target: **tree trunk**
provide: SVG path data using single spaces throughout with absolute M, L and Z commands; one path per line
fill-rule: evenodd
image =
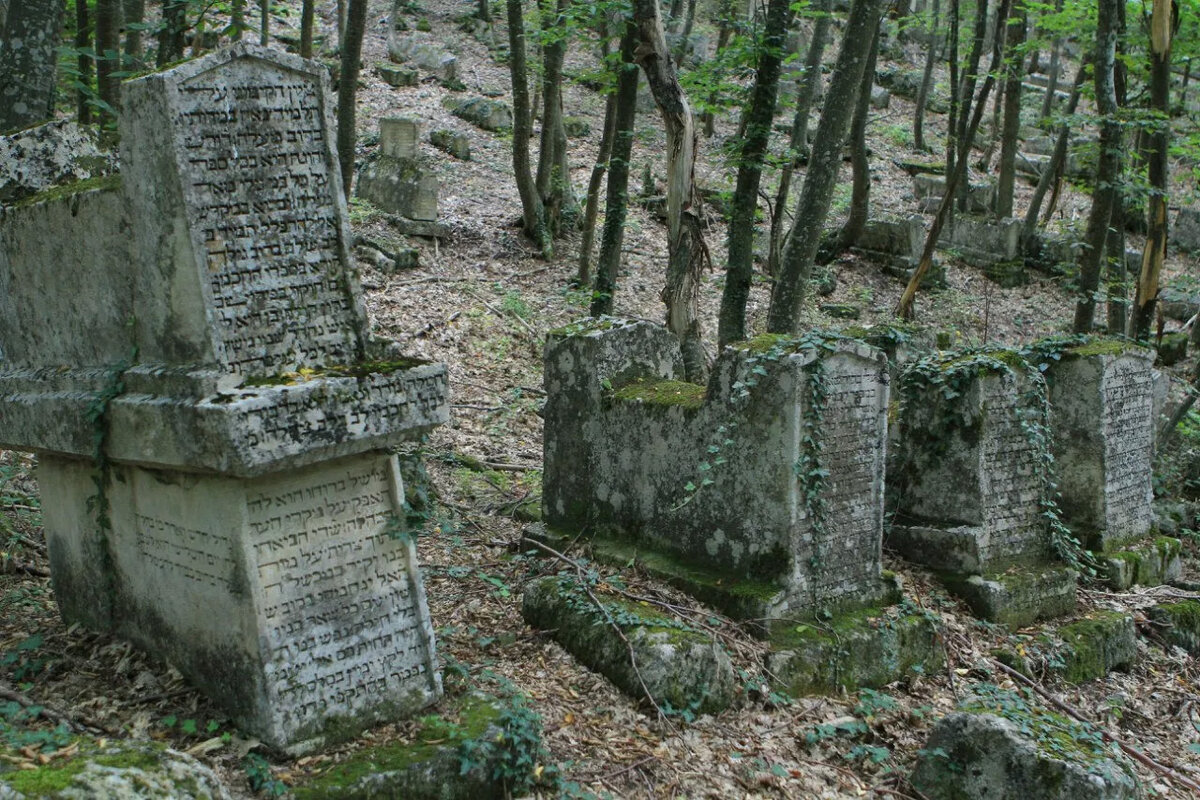
M 336 14 L 337 16 L 337 24 L 338 44 L 339 52 L 345 47 L 345 43 L 347 24 L 347 17 L 348 11 L 347 4 L 349 0 L 337 0 Z
M 613 88 L 606 97 L 604 126 L 596 160 L 590 177 L 585 203 L 576 286 L 587 287 L 591 280 L 591 264 L 596 222 L 598 218 L 600 189 L 611 155 L 617 115 L 616 102 L 616 92 Z M 607 23 L 600 25 L 601 55 L 601 63 L 608 64 L 610 55 L 609 38 Z
M 789 144 L 789 159 L 782 169 L 774 203 L 769 236 L 769 245 L 766 272 L 773 277 L 778 274 L 783 244 L 783 223 L 786 206 L 789 198 L 791 181 L 795 170 L 802 158 L 808 159 L 808 118 L 820 79 L 820 66 L 831 23 L 830 12 L 831 0 L 817 0 L 815 7 L 817 15 L 807 55 L 803 80 L 799 85 Z
M 162 15 L 162 28 L 159 35 L 159 49 L 156 60 L 157 66 L 161 68 L 167 64 L 183 58 L 185 43 L 185 34 L 187 26 L 187 16 L 188 0 L 164 0 Z
M 1120 125 L 1116 118 L 1117 109 L 1114 80 L 1116 41 L 1120 34 L 1117 4 L 1124 0 L 1099 0 L 1094 78 L 1097 111 L 1101 116 L 1099 147 L 1100 152 L 1085 242 L 1078 258 L 1078 293 L 1072 330 L 1078 334 L 1092 331 L 1100 270 L 1116 193 L 1115 184 L 1120 175 Z
M 354 173 L 356 135 L 356 92 L 361 63 L 361 52 L 365 31 L 367 12 L 367 0 L 348 0 L 348 9 L 344 43 L 342 51 L 338 85 L 337 143 L 345 198 L 350 198 Z M 265 9 L 268 0 L 263 0 Z
M 932 265 L 933 257 L 941 232 L 950 216 L 956 185 L 965 179 L 968 165 L 965 150 L 960 149 L 954 172 L 947 174 L 946 190 L 927 235 L 921 258 L 902 295 L 895 312 L 902 320 L 911 320 L 914 315 L 915 296 L 924 277 Z M 997 37 L 991 65 L 975 106 L 970 122 L 964 135 L 964 144 L 968 146 L 975 136 L 985 111 L 988 99 L 1002 58 L 1001 39 Z M 1009 0 L 1000 0 L 996 17 L 996 26 L 1003 26 L 1008 16 Z
M 606 196 L 605 218 L 597 264 L 597 272 L 590 312 L 594 316 L 612 313 L 618 273 L 621 261 L 623 237 L 628 204 L 628 191 L 639 75 L 637 66 L 634 60 L 637 41 L 637 28 L 632 20 L 627 20 L 620 44 L 622 59 L 614 103 L 616 110 Z
M 700 383 L 706 378 L 707 366 L 702 341 L 698 305 L 699 276 L 708 258 L 699 212 L 701 203 L 694 181 L 697 138 L 691 109 L 679 81 L 665 38 L 657 0 L 633 0 L 633 17 L 638 29 L 639 42 L 635 52 L 635 59 L 645 72 L 650 89 L 663 119 L 667 141 L 668 270 L 662 298 L 666 307 L 666 326 L 680 339 L 687 380 Z
M 881 28 L 877 27 L 872 38 L 850 132 L 850 140 L 852 167 L 852 194 L 848 217 L 837 235 L 836 250 L 841 253 L 857 243 L 866 225 L 869 216 L 871 180 L 866 141 L 866 131 L 870 110 L 870 97 L 875 77 L 875 69 Z
M 1172 5 L 1170 0 L 1154 0 L 1151 23 L 1151 108 L 1161 116 L 1150 135 L 1149 176 L 1151 191 L 1148 203 L 1148 233 L 1136 292 L 1132 331 L 1136 338 L 1147 338 L 1157 299 L 1159 282 L 1167 245 L 1168 152 L 1170 135 L 1169 117 L 1170 113 L 1169 92 L 1172 25 Z
M 1012 217 L 1015 177 L 1015 166 L 1021 122 L 1020 115 L 1024 57 L 1020 50 L 1026 38 L 1026 21 L 1023 3 L 1015 11 L 1016 22 L 1007 26 L 1005 49 L 1008 53 L 1008 67 L 1003 95 L 1004 105 L 995 213 L 1000 219 Z
M 142 68 L 143 44 L 142 33 L 140 26 L 144 23 L 145 15 L 145 0 L 123 0 L 122 11 L 123 22 L 126 27 L 126 33 L 124 47 L 124 68 L 128 70 L 138 70 Z
M 260 45 L 265 46 L 269 45 L 270 35 L 270 6 L 271 0 L 260 0 Z M 348 15 L 354 15 L 353 7 L 348 10 Z M 349 0 L 351 7 L 357 0 Z M 353 23 L 348 19 L 348 24 L 353 25 Z
M 568 143 L 563 121 L 562 86 L 562 71 L 568 39 L 555 35 L 542 46 L 544 111 L 542 120 L 539 159 L 536 181 L 538 192 L 543 204 L 545 224 L 551 237 L 558 237 L 565 228 L 572 226 L 579 218 L 578 202 L 572 186 L 568 158 Z M 543 0 L 542 11 L 543 24 L 552 19 L 556 30 L 566 25 L 565 16 L 570 0 Z
M 74 43 L 77 53 L 76 67 L 78 72 L 78 80 L 81 87 L 76 93 L 78 123 L 86 125 L 91 123 L 91 93 L 93 66 L 93 58 L 87 54 L 91 47 L 91 27 L 87 1 L 79 0 L 75 5 L 75 32 Z
M 714 58 L 717 58 L 728 43 L 732 35 L 733 29 L 734 0 L 722 0 L 718 14 L 718 36 Z M 704 124 L 704 135 L 710 139 L 714 134 L 714 114 L 710 111 L 705 111 L 702 116 Z M 708 105 L 711 107 L 716 105 L 718 97 L 715 88 L 708 98 Z
M 1123 205 L 1119 193 L 1111 210 L 1110 224 L 1105 245 L 1105 275 L 1107 310 L 1106 332 L 1111 335 L 1125 335 L 1128 313 L 1127 288 L 1125 261 L 1125 233 Z
M 232 0 L 231 5 L 231 21 L 230 28 L 231 36 L 234 41 L 241 41 L 244 32 L 246 28 L 245 17 L 245 0 Z
M 841 161 L 841 150 L 848 131 L 873 38 L 880 22 L 883 0 L 855 0 L 851 6 L 837 62 L 824 102 L 805 181 L 797 206 L 793 226 L 772 293 L 767 325 L 771 333 L 795 333 L 799 323 L 799 316 L 824 222 L 827 217 Z
M 552 258 L 553 250 L 550 237 L 546 229 L 544 211 L 530 163 L 529 142 L 532 126 L 527 70 L 523 12 L 521 0 L 506 0 L 508 31 L 510 50 L 509 63 L 513 96 L 513 158 L 514 174 L 523 209 L 522 225 L 524 233 L 538 245 L 545 259 Z
M 95 12 L 96 28 L 95 40 L 97 83 L 97 91 L 102 111 L 101 115 L 102 123 L 107 124 L 114 122 L 116 112 L 119 107 L 119 96 L 120 80 L 117 74 L 120 70 L 120 0 L 96 0 Z
M 728 261 L 718 329 L 718 342 L 722 345 L 746 338 L 745 311 L 753 273 L 754 237 L 759 187 L 776 105 L 786 32 L 792 17 L 790 0 L 770 0 L 757 65 L 755 83 L 746 113 L 746 136 L 741 140 L 736 187 L 732 200 L 728 230 Z
M 933 70 L 939 49 L 937 45 L 937 37 L 939 25 L 940 5 L 939 0 L 932 0 L 932 19 L 928 31 L 926 59 L 920 88 L 916 102 L 913 127 L 914 145 L 919 151 L 928 151 L 924 138 L 924 118 L 929 95 L 932 85 Z
M 4 41 L 0 41 L 0 132 L 26 127 L 49 119 L 53 114 L 56 85 L 57 50 L 64 11 L 63 0 L 21 0 L 13 3 L 6 15 Z
M 987 13 L 988 3 L 980 0 L 976 4 L 974 35 L 966 69 L 962 77 L 962 84 L 959 88 L 960 103 L 958 117 L 956 123 L 956 140 L 957 158 L 968 162 L 974 136 L 967 138 L 968 119 L 972 118 L 972 104 L 978 79 L 978 73 L 987 31 Z M 969 207 L 969 190 L 961 192 L 958 201 L 958 208 L 965 213 Z M 964 175 L 963 185 L 969 185 L 969 168 Z
M 314 0 L 303 0 L 301 12 L 301 24 L 300 55 L 305 58 L 311 58 L 313 49 L 314 5 Z
M 960 99 L 958 91 L 959 71 L 959 50 L 958 46 L 960 23 L 960 0 L 950 0 L 948 35 L 949 43 L 947 59 L 949 78 L 949 105 L 946 132 L 945 151 L 945 175 L 949 176 L 955 173 L 957 148 L 956 141 L 957 120 L 960 113 Z
M 1040 176 L 1024 220 L 1022 235 L 1025 242 L 1030 242 L 1035 229 L 1042 201 L 1049 187 L 1060 180 L 1067 153 L 1070 131 L 1069 118 L 1074 114 L 1077 107 L 1090 58 L 1085 57 L 1076 73 L 1064 121 L 1060 124 L 1054 150 L 1050 160 Z
M 1048 70 L 1049 78 L 1047 87 L 1040 113 L 1039 120 L 1045 120 L 1050 114 L 1053 109 L 1058 83 L 1058 74 L 1060 70 L 1060 62 L 1063 37 L 1056 35 L 1053 40 Z M 1055 7 L 1055 14 L 1060 13 L 1063 9 L 1063 0 L 1056 0 Z
M 486 23 L 491 23 L 492 19 L 488 0 L 478 0 L 476 14 L 476 18 Z
M 697 0 L 688 0 L 685 13 L 684 22 L 680 34 L 680 57 L 681 59 L 687 56 L 689 49 L 689 39 L 694 27 L 696 13 L 698 4 Z

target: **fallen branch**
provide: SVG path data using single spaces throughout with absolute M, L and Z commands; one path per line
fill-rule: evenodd
M 65 725 L 74 732 L 108 733 L 109 731 L 80 721 L 73 717 L 46 704 L 36 702 L 27 696 L 13 689 L 5 683 L 0 682 L 0 699 L 11 701 L 27 709 L 36 709 L 37 715 L 53 723 Z
M 1107 731 L 1101 729 L 1100 733 L 1105 741 L 1115 744 L 1127 755 L 1153 771 L 1196 792 L 1200 797 L 1200 784 L 1144 754 Z M 1006 674 L 1029 687 L 1059 710 L 1079 722 L 1090 723 L 1083 714 L 1055 696 L 1039 684 L 1017 671 L 992 658 L 992 662 Z

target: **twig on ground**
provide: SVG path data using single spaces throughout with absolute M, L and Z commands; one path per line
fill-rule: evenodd
M 105 728 L 86 723 L 66 713 L 56 709 L 46 704 L 37 702 L 12 688 L 4 682 L 0 682 L 0 699 L 14 702 L 27 709 L 37 709 L 37 715 L 51 722 L 65 725 L 74 732 L 113 733 Z

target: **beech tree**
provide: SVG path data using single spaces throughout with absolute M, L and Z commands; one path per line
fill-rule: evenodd
M 53 109 L 58 39 L 64 8 L 63 0 L 21 0 L 12 4 L 6 15 L 3 38 L 0 42 L 0 132 L 21 128 L 49 119 Z
M 528 84 L 523 10 L 521 0 L 506 0 L 509 46 L 509 61 L 513 100 L 513 164 L 515 177 L 523 211 L 522 218 L 522 231 L 538 245 L 544 258 L 549 259 L 553 254 L 553 246 L 545 224 L 545 212 L 532 170 L 528 144 L 532 129 L 532 115 Z
M 341 56 L 338 86 L 337 130 L 337 146 L 345 196 L 350 196 L 354 171 L 356 132 L 356 92 L 361 63 L 361 53 L 365 30 L 367 10 L 367 0 L 349 0 L 345 33 Z

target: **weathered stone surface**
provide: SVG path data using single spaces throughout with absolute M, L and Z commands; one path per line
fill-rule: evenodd
M 1150 541 L 1119 550 L 1102 553 L 1101 557 L 1106 567 L 1106 578 L 1112 588 L 1122 591 L 1134 585 L 1153 586 L 1172 583 L 1182 575 L 1181 544 L 1178 539 L 1162 536 Z
M 586 528 L 619 531 L 646 547 L 660 549 L 701 566 L 723 570 L 731 579 L 752 578 L 777 582 L 781 592 L 771 616 L 844 606 L 859 607 L 880 596 L 883 455 L 888 391 L 885 357 L 870 347 L 844 340 L 828 342 L 829 350 L 813 342 L 770 338 L 723 352 L 706 387 L 683 383 L 678 344 L 665 329 L 649 324 L 606 319 L 551 332 L 546 349 L 545 463 L 543 501 L 548 525 L 576 531 Z M 826 394 L 817 434 L 825 444 L 819 462 L 826 471 L 821 525 L 807 509 L 795 464 L 809 457 L 801 432 L 817 413 L 808 405 L 809 375 L 820 370 Z
M 1072 612 L 1076 604 L 1076 587 L 1078 575 L 1072 570 L 1061 567 L 1026 567 L 1018 571 L 965 576 L 949 574 L 941 576 L 948 587 L 968 604 L 974 614 L 983 619 L 1003 624 L 1015 629 L 1031 624 L 1037 620 L 1058 617 Z
M 377 71 L 386 84 L 398 88 L 416 86 L 419 81 L 419 72 L 413 68 L 387 63 L 377 65 Z
M 871 108 L 877 110 L 883 110 L 888 108 L 890 104 L 890 92 L 886 89 L 880 86 L 872 86 L 870 101 Z
M 1189 319 L 1200 310 L 1200 287 L 1192 276 L 1186 274 L 1165 282 L 1159 293 L 1158 307 L 1162 309 L 1163 315 L 1168 318 L 1180 321 L 1185 321 Z
M 366 164 L 360 173 L 356 186 L 357 194 L 383 210 L 412 220 L 430 222 L 437 221 L 439 184 L 436 177 L 412 158 L 392 158 L 382 154 Z
M 0 206 L 10 204 L 58 185 L 68 184 L 112 174 L 116 167 L 114 155 L 99 148 L 95 134 L 73 122 L 63 120 L 23 130 L 0 138 Z
M 691 629 L 667 614 L 613 595 L 597 594 L 597 599 L 606 606 L 604 613 L 593 603 L 575 577 L 551 576 L 528 584 L 522 602 L 522 615 L 531 626 L 551 631 L 555 639 L 581 663 L 606 676 L 612 683 L 635 699 L 643 699 L 647 690 L 658 705 L 707 713 L 718 712 L 733 703 L 735 682 L 731 660 L 720 644 L 707 635 Z M 613 622 L 620 626 L 624 638 L 615 630 Z M 632 648 L 637 668 L 629 654 Z
M 784 691 L 795 696 L 856 690 L 862 688 L 879 688 L 902 678 L 917 669 L 930 674 L 941 668 L 944 660 L 935 622 L 920 614 L 903 614 L 894 609 L 872 609 L 867 611 L 842 615 L 816 626 L 776 623 L 771 636 L 771 651 L 767 658 L 767 669 L 781 684 Z
M 390 59 L 397 62 L 413 62 L 420 68 L 432 74 L 443 83 L 453 83 L 458 79 L 457 58 L 437 43 L 429 33 L 419 31 L 394 35 L 389 42 L 388 50 Z
M 482 98 L 462 98 L 447 96 L 441 101 L 454 115 L 485 130 L 498 132 L 512 130 L 512 113 L 510 107 L 501 101 Z
M 927 174 L 918 174 L 913 177 L 914 194 L 921 209 L 927 213 L 935 212 L 945 193 L 945 181 L 943 177 Z M 995 184 L 989 180 L 978 184 L 971 184 L 969 188 L 969 212 L 974 213 L 985 214 L 990 212 L 994 202 Z
M 384 156 L 401 159 L 415 159 L 418 154 L 418 143 L 420 139 L 420 121 L 414 118 L 406 117 L 387 117 L 381 119 L 379 125 L 380 138 L 379 142 L 380 150 Z
M 877 69 L 876 78 L 879 85 L 897 95 L 911 100 L 915 100 L 920 90 L 923 75 L 921 70 L 893 68 Z
M 954 712 L 938 722 L 920 755 L 911 779 L 914 787 L 931 800 L 958 800 L 962 798 L 1021 798 L 1025 800 L 1122 800 L 1136 797 L 1136 782 L 1106 751 L 1071 736 L 1070 722 L 1042 710 L 1031 717 L 1031 731 L 998 714 L 981 710 Z
M 1200 656 L 1200 602 L 1188 599 L 1173 603 L 1158 604 L 1147 611 L 1147 615 L 1165 641 L 1170 644 L 1179 647 L 1194 656 Z
M 1094 611 L 1086 618 L 1061 627 L 1056 633 L 1063 643 L 1063 647 L 1057 651 L 1063 663 L 1059 671 L 1068 683 L 1080 683 L 1102 677 L 1109 672 L 1116 670 L 1128 671 L 1137 659 L 1137 636 L 1132 616 L 1121 612 Z
M 1165 333 L 1157 345 L 1158 363 L 1164 366 L 1173 366 L 1187 357 L 1189 342 L 1189 334 L 1184 332 Z
M 6 771 L 0 766 L 0 797 L 21 800 L 54 796 L 66 800 L 228 800 L 232 796 L 213 771 L 188 755 L 151 742 L 109 740 L 103 743 L 83 742 L 76 754 L 65 759 L 55 759 L 38 769 Z
M 985 277 L 1003 288 L 1011 288 L 1026 284 L 1028 280 L 1024 262 L 1021 258 L 1008 261 L 997 261 L 983 265 L 982 270 Z
M 56 84 L 57 52 L 61 22 L 65 5 L 61 0 L 22 0 L 13 4 L 0 27 L 0 105 L 0 134 L 48 120 L 52 115 Z
M 1060 350 L 1058 358 L 1046 358 L 1043 366 L 1048 392 L 1050 419 L 1062 517 L 1075 536 L 1094 549 L 1107 549 L 1144 538 L 1152 528 L 1152 451 L 1153 445 L 1152 354 L 1146 350 L 1114 340 L 1100 340 Z
M 822 312 L 836 319 L 858 319 L 861 315 L 861 308 L 857 305 L 846 303 L 823 303 L 818 307 Z
M 1173 225 L 1169 226 L 1168 232 L 1171 244 L 1181 250 L 1188 252 L 1195 252 L 1200 251 L 1200 208 L 1182 207 L 1179 211 Z
M 372 798 L 391 797 L 409 800 L 503 800 L 510 795 L 504 780 L 495 776 L 515 745 L 505 730 L 501 718 L 504 709 L 515 701 L 475 693 L 453 701 L 436 716 L 423 717 L 413 743 L 374 745 L 357 751 L 313 780 L 294 787 L 289 794 L 299 800 L 368 800 Z M 521 741 L 520 745 L 536 746 L 536 742 Z
M 470 138 L 465 134 L 446 129 L 432 130 L 429 138 L 432 145 L 462 161 L 471 161 Z
M 586 118 L 572 116 L 563 118 L 563 123 L 565 131 L 568 137 L 573 138 L 579 138 L 588 136 L 591 131 L 590 123 Z
M 945 228 L 939 242 L 941 248 L 955 251 L 966 262 L 974 266 L 982 267 L 1004 262 L 1020 261 L 1021 254 L 1020 241 L 1022 220 L 1010 218 L 999 220 L 982 219 L 958 213 L 951 225 Z

